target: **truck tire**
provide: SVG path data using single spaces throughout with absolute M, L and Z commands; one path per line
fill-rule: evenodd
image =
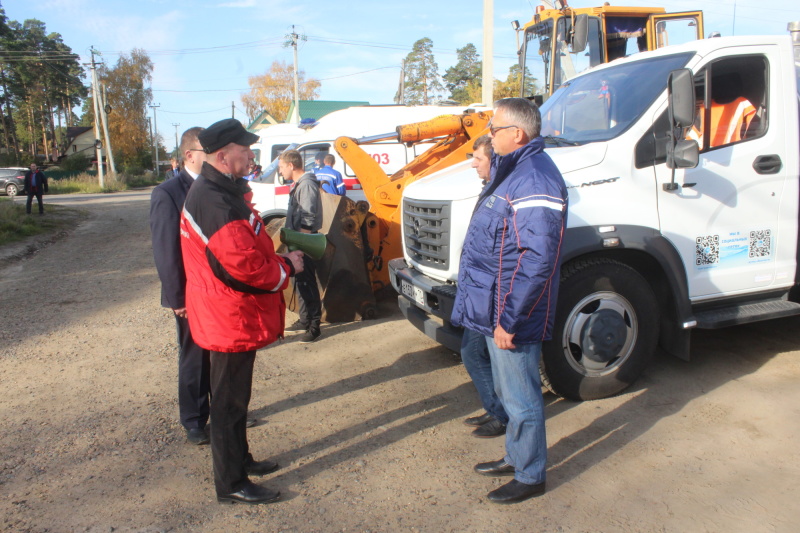
M 600 399 L 619 393 L 635 381 L 650 361 L 656 348 L 659 328 L 659 310 L 652 290 L 646 280 L 631 267 L 610 259 L 586 259 L 562 267 L 559 296 L 552 339 L 544 343 L 542 351 L 543 381 L 556 395 L 578 401 Z

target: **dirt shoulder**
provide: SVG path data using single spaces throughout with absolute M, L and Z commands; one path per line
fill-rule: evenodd
M 485 493 L 504 482 L 472 474 L 473 464 L 503 456 L 502 441 L 471 438 L 461 419 L 480 410 L 474 389 L 458 359 L 407 324 L 391 301 L 382 303 L 378 321 L 325 325 L 320 342 L 302 346 L 291 338 L 258 353 L 251 409 L 261 422 L 248 435 L 255 457 L 276 459 L 283 468 L 262 481 L 286 496 L 279 504 L 251 507 L 216 503 L 208 448 L 187 445 L 177 418 L 177 347 L 171 314 L 159 306 L 159 286 L 152 260 L 148 224 L 148 190 L 64 201 L 90 213 L 77 228 L 42 249 L 0 266 L 0 372 L 4 392 L 0 401 L 0 528 L 5 531 L 388 531 L 658 531 L 793 532 L 800 521 L 800 451 L 800 370 L 798 321 L 790 319 L 713 332 L 695 332 L 691 364 L 661 356 L 632 390 L 612 399 L 578 404 L 546 395 L 549 454 L 547 495 L 518 505 L 501 507 L 487 503 Z

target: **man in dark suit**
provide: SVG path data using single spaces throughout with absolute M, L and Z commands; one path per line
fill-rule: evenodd
M 162 306 L 171 308 L 175 314 L 180 348 L 178 382 L 180 420 L 186 431 L 187 439 L 190 443 L 200 445 L 210 443 L 205 427 L 209 417 L 210 375 L 209 352 L 196 345 L 192 338 L 186 311 L 185 298 L 186 277 L 183 264 L 179 233 L 180 217 L 188 190 L 198 175 L 206 158 L 197 136 L 205 128 L 193 127 L 182 134 L 180 146 L 180 153 L 184 163 L 183 169 L 172 179 L 168 179 L 153 190 L 151 197 L 150 219 L 153 252 L 156 266 L 162 285 Z
M 43 214 L 43 207 L 42 196 L 43 192 L 48 192 L 48 186 L 46 177 L 42 171 L 38 169 L 37 164 L 30 164 L 30 171 L 26 173 L 24 180 L 24 191 L 27 195 L 26 210 L 26 214 L 31 214 L 32 200 L 34 196 L 37 198 L 39 214 Z

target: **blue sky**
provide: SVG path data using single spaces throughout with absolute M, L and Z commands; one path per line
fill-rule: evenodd
M 120 52 L 128 52 L 135 47 L 147 50 L 155 66 L 152 85 L 157 111 L 158 128 L 169 149 L 174 143 L 176 123 L 180 132 L 194 125 L 206 126 L 231 114 L 231 102 L 235 102 L 235 117 L 247 122 L 239 96 L 248 89 L 247 76 L 265 73 L 275 59 L 292 63 L 292 48 L 282 46 L 294 24 L 298 33 L 308 38 L 299 46 L 299 68 L 322 82 L 320 98 L 328 100 L 365 100 L 374 104 L 391 103 L 398 84 L 400 64 L 416 40 L 427 36 L 433 40 L 435 57 L 441 74 L 456 62 L 455 50 L 472 41 L 482 56 L 483 0 L 449 1 L 376 1 L 178 0 L 2 0 L 8 19 L 20 21 L 33 17 L 45 22 L 49 31 L 61 33 L 65 42 L 87 62 L 91 45 L 103 53 L 103 60 L 113 64 Z M 730 36 L 734 31 L 735 6 L 735 34 L 784 34 L 789 21 L 800 20 L 800 0 L 772 0 L 768 12 L 760 0 L 674 0 L 658 2 L 622 0 L 611 0 L 612 5 L 645 5 L 665 8 L 669 11 L 704 10 L 706 34 L 713 29 Z M 504 79 L 516 58 L 512 20 L 529 21 L 539 0 L 494 0 L 494 77 Z M 602 1 L 572 0 L 573 8 L 600 5 Z

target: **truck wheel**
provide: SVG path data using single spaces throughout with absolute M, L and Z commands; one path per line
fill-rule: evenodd
M 620 392 L 633 383 L 648 364 L 656 348 L 659 326 L 659 311 L 652 290 L 643 277 L 630 267 L 611 259 L 588 259 L 567 265 L 562 269 L 560 291 L 552 338 L 543 345 L 542 359 L 544 368 L 543 381 L 557 395 L 577 401 L 604 398 Z

